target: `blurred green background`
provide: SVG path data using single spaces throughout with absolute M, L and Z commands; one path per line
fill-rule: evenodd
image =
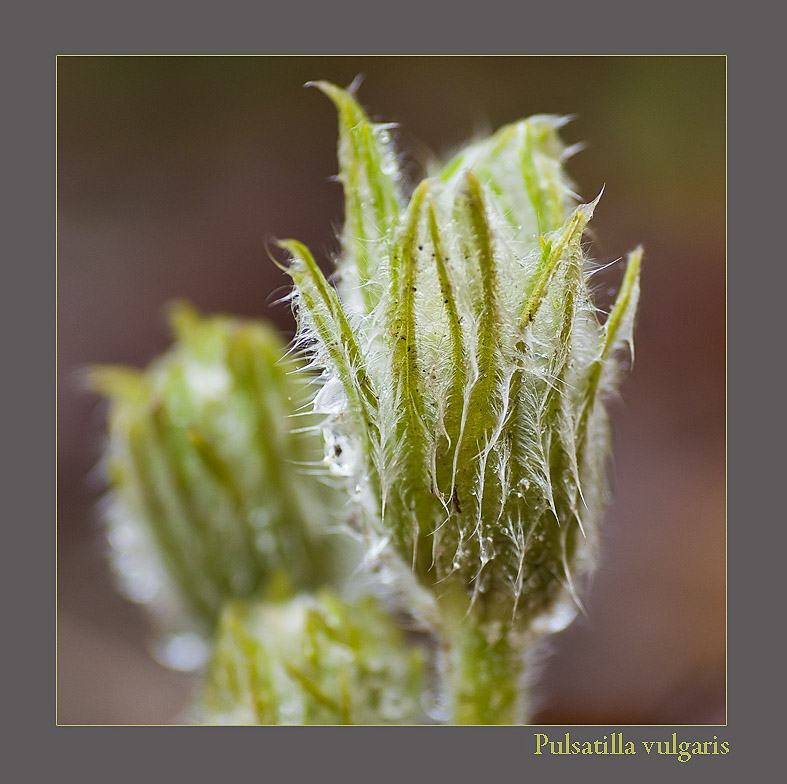
M 588 146 L 568 164 L 583 200 L 606 188 L 593 221 L 592 257 L 610 263 L 641 242 L 645 255 L 635 366 L 615 413 L 614 500 L 604 524 L 602 562 L 586 603 L 588 614 L 554 639 L 541 676 L 539 723 L 723 723 L 725 719 L 725 260 L 726 66 L 725 57 L 354 57 L 58 57 L 58 65 L 58 718 L 61 723 L 164 723 L 176 719 L 194 685 L 190 677 L 162 669 L 147 655 L 144 615 L 115 595 L 108 577 L 96 509 L 102 487 L 95 467 L 101 450 L 104 409 L 83 387 L 83 370 L 96 363 L 146 364 L 169 345 L 163 306 L 174 298 L 188 298 L 204 311 L 270 318 L 289 336 L 294 326 L 288 307 L 276 304 L 288 282 L 267 258 L 265 241 L 292 236 L 306 242 L 327 266 L 342 221 L 341 188 L 335 182 L 336 119 L 332 106 L 318 91 L 301 89 L 308 80 L 327 79 L 344 86 L 363 73 L 359 98 L 376 120 L 401 123 L 397 136 L 413 184 L 426 164 L 472 137 L 533 113 L 574 114 L 562 136 Z M 607 305 L 623 271 L 617 263 L 595 277 L 598 302 Z

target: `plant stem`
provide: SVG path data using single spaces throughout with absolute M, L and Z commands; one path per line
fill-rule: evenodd
M 521 724 L 525 722 L 524 667 L 524 638 L 508 625 L 500 622 L 479 622 L 470 615 L 452 624 L 447 636 L 445 653 L 446 685 L 449 694 L 452 723 L 463 725 L 498 725 Z

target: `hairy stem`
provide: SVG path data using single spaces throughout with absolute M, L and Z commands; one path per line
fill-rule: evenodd
M 524 687 L 525 658 L 524 653 L 524 636 L 508 624 L 500 621 L 482 622 L 471 613 L 462 619 L 456 618 L 444 629 L 444 673 L 452 724 L 461 725 L 504 725 L 523 724 L 527 720 Z

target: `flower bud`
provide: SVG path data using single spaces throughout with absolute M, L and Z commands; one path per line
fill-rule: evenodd
M 343 443 L 365 513 L 366 529 L 375 552 L 395 552 L 438 602 L 486 622 L 513 624 L 519 629 L 550 630 L 565 625 L 577 600 L 577 584 L 594 563 L 598 522 L 605 496 L 608 430 L 605 400 L 616 391 L 625 347 L 630 345 L 639 289 L 640 249 L 632 253 L 617 301 L 603 324 L 588 287 L 591 268 L 581 242 L 598 200 L 577 205 L 562 165 L 569 151 L 557 135 L 563 119 L 539 115 L 504 127 L 489 138 L 469 145 L 403 200 L 387 127 L 371 123 L 351 95 L 330 84 L 318 84 L 338 106 L 340 122 L 340 178 L 345 190 L 345 221 L 336 290 L 329 286 L 307 248 L 294 240 L 280 243 L 290 253 L 301 344 L 312 349 L 315 365 L 323 368 L 325 385 L 314 405 L 325 413 L 328 444 Z

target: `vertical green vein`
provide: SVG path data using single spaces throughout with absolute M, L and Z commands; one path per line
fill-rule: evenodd
M 430 491 L 428 455 L 429 441 L 427 436 L 425 414 L 418 360 L 418 344 L 416 340 L 416 304 L 418 253 L 418 233 L 423 213 L 424 200 L 428 189 L 428 181 L 424 181 L 416 190 L 409 205 L 404 234 L 397 246 L 391 284 L 396 286 L 391 292 L 392 354 L 391 358 L 397 405 L 401 407 L 397 412 L 397 447 L 407 465 L 409 503 L 419 533 L 413 542 L 413 562 L 420 573 L 425 574 L 430 568 L 426 548 L 419 548 L 417 540 L 431 533 L 435 500 Z M 402 541 L 406 541 L 407 533 L 403 519 Z
M 494 368 L 495 354 L 499 336 L 500 318 L 499 304 L 497 300 L 498 287 L 497 272 L 492 244 L 492 239 L 481 189 L 481 184 L 473 173 L 468 172 L 466 181 L 468 199 L 467 204 L 470 221 L 474 236 L 483 297 L 480 323 L 478 329 L 478 370 L 482 377 L 489 379 Z
M 425 450 L 425 439 L 423 433 L 424 416 L 422 395 L 419 387 L 418 370 L 418 347 L 416 341 L 416 322 L 415 301 L 417 277 L 417 255 L 416 248 L 418 227 L 422 214 L 422 206 L 427 187 L 426 180 L 419 187 L 413 196 L 408 212 L 404 236 L 400 245 L 396 260 L 398 266 L 393 277 L 398 288 L 391 296 L 392 320 L 394 327 L 394 340 L 392 358 L 394 381 L 401 401 L 404 407 L 403 430 L 415 451 L 415 459 L 421 459 Z
M 429 228 L 442 299 L 447 318 L 450 349 L 450 382 L 446 392 L 445 412 L 443 422 L 447 442 L 442 449 L 438 448 L 437 461 L 437 483 L 441 492 L 450 493 L 451 488 L 446 485 L 450 481 L 453 463 L 453 451 L 457 448 L 461 424 L 463 402 L 466 380 L 465 353 L 461 324 L 452 284 L 448 273 L 446 253 L 441 239 L 433 204 L 430 202 L 428 208 Z
M 499 286 L 490 229 L 480 183 L 475 175 L 469 172 L 466 179 L 468 200 L 467 204 L 470 222 L 475 240 L 475 247 L 482 287 L 482 306 L 478 334 L 478 344 L 477 353 L 479 380 L 474 388 L 474 396 L 480 400 L 484 400 L 495 384 L 495 372 L 501 324 L 498 297 Z
M 490 229 L 480 183 L 475 175 L 468 171 L 466 175 L 465 207 L 473 235 L 474 255 L 477 261 L 481 282 L 482 297 L 478 328 L 478 341 L 476 351 L 477 377 L 466 401 L 466 414 L 461 440 L 456 453 L 456 494 L 460 507 L 468 509 L 479 506 L 481 499 L 471 500 L 478 465 L 477 458 L 497 420 L 497 408 L 495 399 L 502 327 L 498 298 L 499 285 Z

